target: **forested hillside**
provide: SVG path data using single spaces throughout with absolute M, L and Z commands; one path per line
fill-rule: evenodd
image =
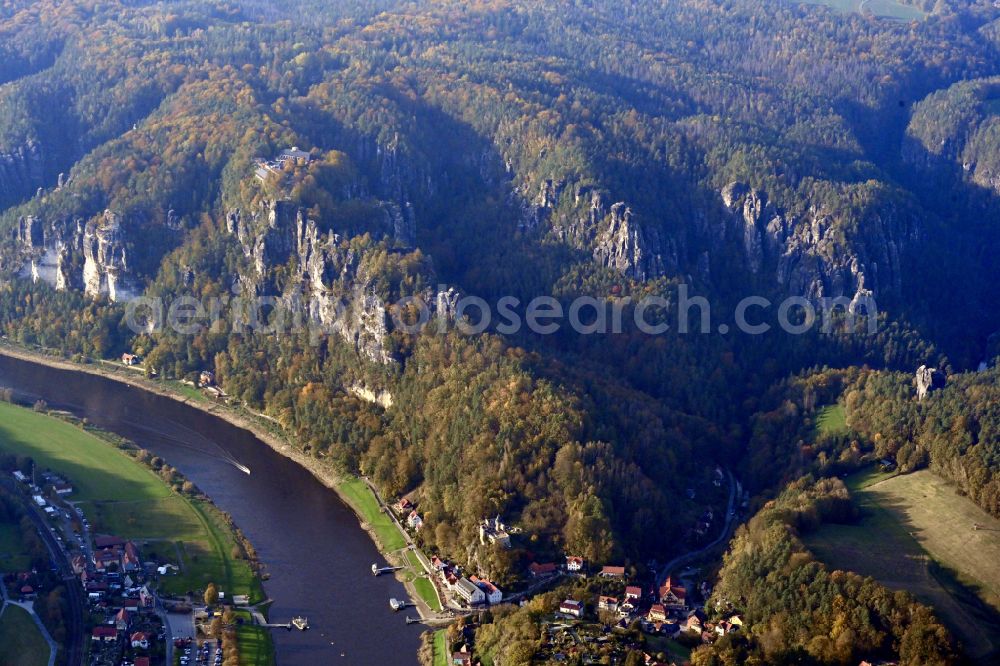
M 574 552 L 596 563 L 664 561 L 703 542 L 690 527 L 707 508 L 724 509 L 726 494 L 711 483 L 717 465 L 737 469 L 748 491 L 768 499 L 805 474 L 829 475 L 852 469 L 868 454 L 894 455 L 906 470 L 929 464 L 996 515 L 996 371 L 965 374 L 918 404 L 911 396 L 913 374 L 924 363 L 954 373 L 992 365 L 999 330 L 1000 150 L 993 118 L 1000 74 L 1000 10 L 986 0 L 918 3 L 928 16 L 906 22 L 776 0 L 396 2 L 392 0 L 176 2 L 46 0 L 0 4 L 0 327 L 9 340 L 83 359 L 139 354 L 149 375 L 190 380 L 209 370 L 233 401 L 274 418 L 309 454 L 347 474 L 366 473 L 388 498 L 411 493 L 425 513 L 422 544 L 504 582 L 529 564 Z M 552 296 L 565 308 L 577 297 L 663 323 L 691 314 L 680 293 L 704 297 L 711 310 L 708 331 L 651 335 L 628 325 L 621 333 L 541 335 L 497 328 L 467 336 L 459 299 Z M 129 303 L 190 297 L 232 315 L 183 332 L 152 310 L 136 325 Z M 774 323 L 779 301 L 792 296 L 810 304 L 841 298 L 832 325 L 790 335 Z M 821 664 L 859 655 L 831 644 L 810 646 L 775 628 L 775 646 L 750 651 L 791 660 L 803 650 Z M 479 521 L 499 514 L 524 531 L 510 551 L 478 543 Z M 838 401 L 846 407 L 850 432 L 812 440 L 815 410 Z M 750 294 L 774 301 L 750 317 L 772 325 L 766 335 L 737 332 L 732 312 Z M 889 656 L 918 641 L 878 629 L 863 653 Z M 415 333 L 416 302 L 423 302 L 435 325 Z M 758 614 L 799 612 L 791 598 Z M 920 626 L 925 612 L 896 599 Z M 270 304 L 263 315 L 246 305 L 259 297 Z M 802 564 L 810 582 L 828 575 Z M 636 304 L 645 296 L 659 299 L 647 312 Z M 852 315 L 875 315 L 875 331 Z

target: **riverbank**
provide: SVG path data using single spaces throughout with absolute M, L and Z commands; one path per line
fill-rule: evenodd
M 292 461 L 307 471 L 324 486 L 334 492 L 355 515 L 359 524 L 390 565 L 409 568 L 397 572 L 397 579 L 403 583 L 407 593 L 422 619 L 440 619 L 435 612 L 423 599 L 413 582 L 420 579 L 417 571 L 408 577 L 407 570 L 412 566 L 404 552 L 393 548 L 397 543 L 391 530 L 399 531 L 394 522 L 380 510 L 372 511 L 371 503 L 378 507 L 378 500 L 358 495 L 356 487 L 360 482 L 355 478 L 345 476 L 322 462 L 305 454 L 290 441 L 277 422 L 239 407 L 234 407 L 197 396 L 188 390 L 182 393 L 179 382 L 175 388 L 164 380 L 147 378 L 143 373 L 123 366 L 118 367 L 109 362 L 76 362 L 62 356 L 28 349 L 3 340 L 0 344 L 0 355 L 61 370 L 89 374 L 170 399 L 211 415 L 252 434 L 276 453 Z M 404 540 L 406 535 L 398 534 Z
M 232 597 L 245 596 L 252 605 L 265 600 L 252 549 L 228 515 L 213 504 L 210 500 L 166 463 L 160 464 L 130 441 L 99 429 L 63 411 L 49 412 L 0 402 L 0 451 L 33 460 L 37 469 L 57 473 L 73 487 L 65 505 L 50 499 L 50 504 L 66 511 L 67 520 L 55 519 L 49 529 L 62 531 L 55 538 L 62 541 L 53 549 L 69 561 L 70 555 L 91 558 L 91 535 L 97 533 L 124 539 L 138 545 L 146 559 L 178 566 L 172 574 L 162 575 L 151 586 L 160 598 L 186 603 L 202 597 L 203 590 L 212 583 Z M 266 629 L 247 626 L 245 634 L 253 637 L 254 661 L 240 659 L 242 663 L 255 666 L 272 666 L 275 662 Z M 144 624 L 145 629 L 156 633 L 160 624 Z M 164 650 L 170 658 L 171 638 L 168 634 Z M 68 517 L 75 511 L 80 512 L 80 520 Z M 78 617 L 87 617 L 85 608 L 80 610 Z M 100 569 L 95 581 L 102 582 Z

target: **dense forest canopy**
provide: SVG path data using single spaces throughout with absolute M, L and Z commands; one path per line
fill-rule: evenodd
M 760 0 L 397 2 L 392 0 L 171 2 L 48 0 L 0 3 L 0 327 L 10 340 L 83 359 L 139 353 L 149 374 L 189 380 L 210 369 L 232 400 L 275 419 L 311 456 L 343 473 L 368 475 L 387 496 L 411 495 L 426 515 L 421 543 L 503 582 L 536 562 L 574 552 L 595 562 L 664 560 L 699 543 L 690 526 L 708 508 L 723 509 L 726 494 L 711 484 L 716 465 L 739 470 L 744 486 L 763 501 L 807 474 L 823 477 L 853 469 L 873 455 L 894 457 L 906 471 L 929 465 L 997 516 L 996 344 L 998 279 L 1000 10 L 987 1 L 916 2 L 924 17 L 899 20 L 818 5 Z M 652 319 L 675 322 L 686 310 L 680 288 L 705 298 L 712 310 L 710 333 L 650 335 L 632 328 L 611 335 L 462 333 L 456 299 L 552 296 L 565 307 L 580 296 L 636 314 L 641 297 L 658 297 Z M 748 295 L 851 303 L 878 302 L 875 333 L 845 317 L 829 330 L 751 335 L 717 329 Z M 235 315 L 183 333 L 152 317 L 136 328 L 127 303 L 139 297 L 169 301 L 187 296 L 226 307 L 252 297 L 270 298 L 311 326 L 275 334 L 255 330 Z M 739 540 L 766 533 L 767 549 L 793 554 L 802 584 L 832 594 L 857 587 L 873 605 L 884 591 L 799 558 L 794 533 L 768 513 L 739 538 L 723 572 L 735 591 L 747 573 Z M 842 626 L 865 635 L 865 655 L 946 653 L 935 625 L 905 598 L 887 601 L 919 630 Z M 834 663 L 859 656 L 835 639 L 806 643 L 774 624 L 772 646 L 743 645 L 748 656 Z M 510 552 L 478 543 L 479 521 L 498 514 L 524 530 Z M 399 300 L 427 302 L 442 325 L 419 334 L 397 324 Z M 817 408 L 840 402 L 850 431 L 815 441 L 811 430 Z M 911 375 L 922 364 L 951 375 L 947 388 L 917 402 Z M 779 606 L 751 606 L 761 615 L 803 613 L 791 587 Z M 799 493 L 837 493 L 822 482 Z

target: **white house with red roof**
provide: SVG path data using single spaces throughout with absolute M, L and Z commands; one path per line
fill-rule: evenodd
M 661 604 L 653 604 L 648 614 L 648 621 L 655 623 L 664 623 L 667 619 L 667 609 Z
M 584 611 L 584 606 L 581 602 L 573 600 L 565 600 L 560 604 L 559 613 L 579 619 L 583 617 Z
M 598 610 L 618 613 L 619 607 L 619 603 L 617 598 L 612 596 L 602 596 L 604 595 L 598 597 Z
M 659 590 L 659 594 L 660 602 L 669 610 L 683 611 L 687 609 L 686 596 L 686 590 L 684 586 L 676 584 L 669 576 Z
M 490 604 L 496 604 L 501 602 L 503 597 L 502 591 L 490 581 L 486 579 L 483 579 L 473 576 L 469 579 L 482 590 L 485 596 L 486 601 Z

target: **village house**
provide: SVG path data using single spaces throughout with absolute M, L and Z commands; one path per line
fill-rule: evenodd
M 416 510 L 412 510 L 407 518 L 407 526 L 411 529 L 418 531 L 422 528 L 423 524 L 423 520 Z
M 124 547 L 125 543 L 125 540 L 118 537 L 107 535 L 98 535 L 94 537 L 94 547 L 99 550 L 106 550 L 118 547 Z
M 468 579 L 463 577 L 456 582 L 454 589 L 456 594 L 469 605 L 477 605 L 485 602 L 486 596 L 482 589 Z
M 104 598 L 108 594 L 109 588 L 107 583 L 100 581 L 88 581 L 85 585 L 85 590 L 88 594 L 88 598 L 94 601 L 98 601 Z
M 693 610 L 689 612 L 685 622 L 682 627 L 685 631 L 693 633 L 701 633 L 703 630 L 703 617 L 696 611 Z
M 662 623 L 667 621 L 667 609 L 661 604 L 653 604 L 648 614 L 648 621 L 655 623 Z
M 583 617 L 584 611 L 584 607 L 581 602 L 573 600 L 565 600 L 560 604 L 559 613 L 561 614 L 579 619 Z
M 503 597 L 501 590 L 495 586 L 492 582 L 486 579 L 481 579 L 473 575 L 470 580 L 479 587 L 484 593 L 486 602 L 490 604 L 496 604 L 501 602 Z
M 606 611 L 614 613 L 618 612 L 619 608 L 618 598 L 614 597 L 601 595 L 598 600 L 598 610 L 602 611 Z
M 85 557 L 81 554 L 73 555 L 71 562 L 71 565 L 74 575 L 80 575 L 86 571 L 87 561 Z
M 131 367 L 139 364 L 141 360 L 139 356 L 134 354 L 128 353 L 124 353 L 121 358 L 121 361 L 123 365 Z
M 204 370 L 200 372 L 198 382 L 198 387 L 202 388 L 214 386 L 215 382 L 215 376 L 213 372 L 208 370 Z
M 569 572 L 581 572 L 584 568 L 585 562 L 584 558 L 576 556 L 566 556 L 566 570 Z
M 63 496 L 71 494 L 75 491 L 72 485 L 68 483 L 60 483 L 53 486 L 54 490 L 58 495 Z
M 438 571 L 443 571 L 447 567 L 447 563 L 435 555 L 431 559 L 431 564 L 434 569 Z
M 492 519 L 484 519 L 479 528 L 480 543 L 484 545 L 488 543 L 493 544 L 498 544 L 505 548 L 509 549 L 511 546 L 510 536 L 506 525 L 502 522 L 499 515 Z
M 130 641 L 132 648 L 145 649 L 143 650 L 149 649 L 150 644 L 149 639 L 149 635 L 144 632 L 136 632 L 132 634 Z
M 118 639 L 118 632 L 116 628 L 112 626 L 97 626 L 92 631 L 92 641 L 107 642 L 116 642 Z
M 687 609 L 686 596 L 686 590 L 683 585 L 678 585 L 673 582 L 672 577 L 668 576 L 666 580 L 659 590 L 659 600 L 668 610 L 683 611 Z
M 134 666 L 150 666 L 150 658 L 146 656 L 136 657 L 134 662 Z
M 557 571 L 557 566 L 553 563 L 536 563 L 532 562 L 528 567 L 530 575 L 534 578 L 542 578 L 554 575 Z
M 453 590 L 457 584 L 460 579 L 453 569 L 447 568 L 441 571 L 442 576 L 446 585 L 449 590 Z
M 625 590 L 625 595 L 626 599 L 640 600 L 642 596 L 642 591 L 641 587 L 637 586 L 627 586 Z
M 125 572 L 134 573 L 142 570 L 142 565 L 137 547 L 130 541 L 125 544 L 122 555 L 122 568 Z
M 22 483 L 26 483 L 28 481 L 28 477 L 19 470 L 16 470 L 12 473 L 16 480 Z
M 94 551 L 94 561 L 95 569 L 99 572 L 107 572 L 110 570 L 119 568 L 120 562 L 120 553 L 114 550 L 107 550 L 103 551 Z
M 120 631 L 127 631 L 132 626 L 133 620 L 133 612 L 125 608 L 121 608 L 115 617 L 115 627 Z
M 461 650 L 453 653 L 451 662 L 452 666 L 471 666 L 472 662 L 472 656 L 468 649 L 468 647 L 463 645 Z
M 612 578 L 624 578 L 625 574 L 625 566 L 617 566 L 605 565 L 602 569 L 599 575 L 603 577 Z
M 638 606 L 636 599 L 630 597 L 626 597 L 619 606 L 619 613 L 623 615 L 628 615 L 636 611 Z

